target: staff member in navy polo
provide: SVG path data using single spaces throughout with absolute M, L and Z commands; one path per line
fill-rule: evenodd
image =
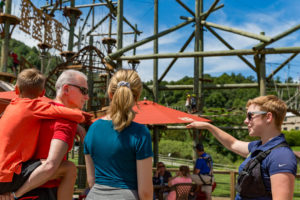
M 232 136 L 218 128 L 208 123 L 202 122 L 194 122 L 186 126 L 190 128 L 206 129 L 209 131 L 228 149 L 246 158 L 239 168 L 239 174 L 250 159 L 256 156 L 259 151 L 264 151 L 276 146 L 286 141 L 284 136 L 281 132 L 281 126 L 286 114 L 287 106 L 283 101 L 272 95 L 258 97 L 250 100 L 249 100 L 246 106 L 247 110 L 247 116 L 244 122 L 247 126 L 250 137 L 259 137 L 260 140 L 249 142 L 238 140 Z M 267 157 L 262 161 L 261 165 L 262 177 L 266 192 L 270 192 L 270 195 L 251 198 L 247 198 L 237 193 L 235 200 L 247 200 L 251 199 L 260 200 L 293 200 L 293 195 L 297 166 L 296 157 L 290 148 L 285 146 L 286 147 L 280 147 L 273 149 Z M 257 185 L 253 184 L 248 187 L 257 187 Z
M 194 174 L 191 175 L 192 180 L 198 185 L 201 185 L 201 191 L 203 191 L 204 192 L 206 196 L 206 200 L 211 200 L 212 186 L 212 184 L 214 181 L 212 170 L 213 164 L 211 156 L 204 151 L 204 145 L 200 143 L 195 146 L 195 149 L 198 156 L 194 169 Z

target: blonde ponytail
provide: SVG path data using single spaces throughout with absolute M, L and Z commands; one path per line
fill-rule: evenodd
M 139 98 L 142 90 L 142 83 L 139 76 L 135 71 L 122 69 L 122 70 L 117 71 L 111 79 L 108 89 L 108 93 L 113 96 L 112 98 L 108 112 L 112 121 L 114 125 L 114 129 L 120 132 L 125 128 L 129 126 L 135 116 L 135 113 L 132 108 Z

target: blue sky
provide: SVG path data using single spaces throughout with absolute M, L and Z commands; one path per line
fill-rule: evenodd
M 224 8 L 212 13 L 206 21 L 228 26 L 257 34 L 264 31 L 267 36 L 274 36 L 300 23 L 300 2 L 295 0 L 220 0 L 219 5 L 224 3 Z M 138 38 L 138 41 L 153 34 L 153 0 L 124 0 L 124 16 L 133 24 L 137 24 L 139 29 L 143 32 Z M 208 73 L 215 77 L 225 72 L 230 73 L 241 73 L 246 76 L 251 75 L 256 76 L 256 74 L 245 64 L 236 57 L 212 57 L 210 58 L 204 58 L 204 73 Z M 165 30 L 182 22 L 179 16 L 185 16 L 190 17 L 191 15 L 174 0 L 159 0 L 159 31 Z M 189 36 L 194 29 L 193 23 L 183 28 L 159 39 L 159 52 L 166 53 L 173 53 L 178 52 Z M 192 57 L 191 58 L 179 59 L 165 78 L 165 80 L 177 80 L 185 76 L 192 76 L 194 66 Z M 236 49 L 249 49 L 259 43 L 259 41 L 214 29 L 220 35 Z M 291 61 L 289 66 L 282 69 L 278 75 L 283 82 L 288 76 L 292 76 L 297 82 L 300 78 L 300 55 L 299 55 Z M 204 49 L 208 51 L 219 50 L 227 50 L 227 48 L 212 35 L 208 31 L 204 31 Z M 287 37 L 267 47 L 285 47 L 300 46 L 300 29 Z M 279 55 L 270 55 L 266 57 L 267 67 L 267 75 L 290 56 L 287 54 L 281 54 Z M 152 68 L 153 64 L 152 60 L 142 60 L 140 65 L 138 71 L 144 81 L 151 80 L 153 75 Z M 38 44 L 20 31 L 16 30 L 12 37 L 23 41 L 32 46 Z M 137 54 L 152 54 L 153 43 L 151 42 L 137 48 Z M 107 14 L 107 8 L 103 7 L 99 7 L 95 9 L 96 22 Z M 161 59 L 159 62 L 159 77 L 168 65 L 171 59 Z M 18 16 L 20 12 L 19 7 L 21 0 L 14 0 L 13 12 Z M 191 10 L 194 10 L 195 4 L 195 0 L 181 0 L 184 4 L 188 5 Z M 123 46 L 133 43 L 133 36 L 124 36 Z M 107 33 L 107 23 L 105 23 L 94 32 L 97 33 Z M 62 12 L 56 12 L 56 18 L 60 20 L 63 24 L 67 26 L 67 22 L 62 16 Z M 204 12 L 208 9 L 213 2 L 212 0 L 204 0 Z M 76 5 L 90 4 L 91 0 L 76 0 Z M 38 7 L 43 6 L 46 1 L 33 0 L 32 2 Z M 192 52 L 194 48 L 193 41 L 192 41 L 185 52 Z M 87 14 L 89 8 L 84 8 L 82 18 Z M 252 63 L 253 63 L 253 56 L 244 56 Z M 124 24 L 124 31 L 131 31 L 129 27 Z M 96 40 L 101 41 L 101 37 L 97 36 Z M 67 42 L 67 34 L 64 34 L 65 40 Z M 125 54 L 132 55 L 132 51 Z M 116 27 L 116 21 L 112 24 Z M 57 53 L 54 49 L 51 53 Z M 126 61 L 123 66 L 127 66 Z M 82 25 L 81 21 L 78 26 Z

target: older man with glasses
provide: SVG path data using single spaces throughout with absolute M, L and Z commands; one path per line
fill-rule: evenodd
M 188 125 L 187 128 L 207 129 L 218 140 L 228 149 L 246 158 L 244 162 L 240 166 L 238 179 L 236 200 L 249 200 L 253 199 L 260 200 L 269 200 L 273 199 L 292 200 L 294 188 L 297 165 L 296 158 L 294 154 L 287 144 L 284 136 L 281 132 L 281 126 L 286 115 L 287 107 L 284 102 L 273 95 L 268 95 L 255 98 L 248 101 L 247 106 L 247 116 L 244 122 L 247 125 L 250 137 L 259 137 L 260 140 L 249 142 L 238 140 L 229 134 L 214 126 L 208 123 L 202 122 L 194 122 Z
M 59 120 L 44 120 L 41 125 L 39 138 L 33 159 L 46 159 L 30 176 L 27 181 L 15 194 L 17 197 L 21 196 L 25 199 L 56 200 L 57 198 L 57 188 L 60 183 L 59 180 L 49 181 L 48 180 L 53 179 L 52 175 L 56 174 L 58 168 L 63 159 L 66 159 L 67 152 L 72 148 L 75 135 L 78 130 L 85 135 L 84 129 L 75 123 L 67 120 L 57 119 Z M 88 94 L 87 76 L 77 70 L 66 70 L 61 74 L 56 83 L 56 98 L 52 103 L 58 106 L 63 106 L 75 109 L 82 109 L 86 101 L 89 99 Z M 72 200 L 73 187 L 68 190 L 58 194 L 64 194 L 58 198 L 58 199 L 67 200 Z M 61 181 L 67 181 L 75 183 L 76 177 L 76 168 L 74 164 L 74 173 L 69 173 L 69 177 L 64 177 Z M 41 185 L 43 185 L 37 189 L 33 189 Z M 26 192 L 29 192 L 23 196 L 22 196 Z

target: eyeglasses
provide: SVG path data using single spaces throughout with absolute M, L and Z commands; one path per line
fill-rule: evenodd
M 78 88 L 82 94 L 83 95 L 87 95 L 88 93 L 88 89 L 87 88 L 72 84 L 66 84 L 77 88 Z
M 164 168 L 165 166 L 164 165 L 160 165 L 160 166 L 157 167 L 159 168 Z
M 247 112 L 247 117 L 248 121 L 251 121 L 253 119 L 253 115 L 255 114 L 259 115 L 266 114 L 268 113 L 265 111 L 255 111 L 251 112 Z

